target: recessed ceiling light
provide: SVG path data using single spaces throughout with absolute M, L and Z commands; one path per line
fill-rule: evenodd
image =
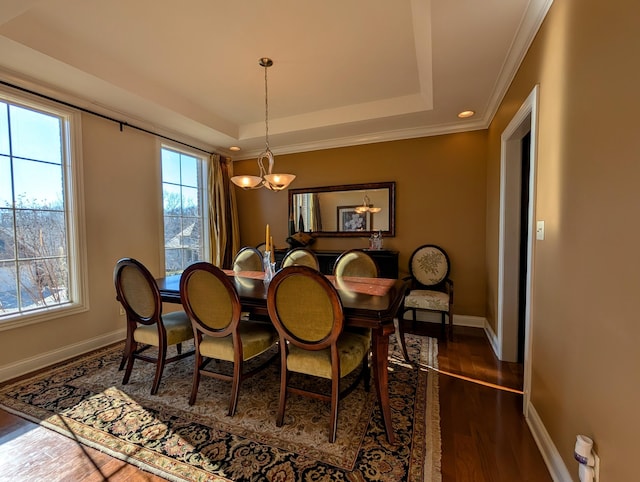
M 240 147 L 236 146 L 233 146 L 229 147 L 229 150 L 234 151 L 239 151 L 241 150 Z
M 473 116 L 474 114 L 475 116 L 475 111 L 470 110 L 466 110 L 459 113 L 458 116 L 460 118 L 468 118 Z

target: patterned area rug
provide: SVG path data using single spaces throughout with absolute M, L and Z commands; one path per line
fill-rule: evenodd
M 154 366 L 137 361 L 128 385 L 121 385 L 123 372 L 118 371 L 123 345 L 113 346 L 88 354 L 29 378 L 0 386 L 0 404 L 6 409 L 66 435 L 71 434 L 82 442 L 170 480 L 207 481 L 325 481 L 441 481 L 439 413 L 437 375 L 407 366 L 392 342 L 389 361 L 389 387 L 396 446 L 388 444 L 374 388 L 367 394 L 361 384 L 340 402 L 337 439 L 333 444 L 328 442 L 329 404 L 293 395 L 288 398 L 283 427 L 275 427 L 279 387 L 279 372 L 277 361 L 258 375 L 242 382 L 236 416 L 227 417 L 230 383 L 208 378 L 202 379 L 195 406 L 188 405 L 194 358 L 167 365 L 157 396 L 149 395 Z M 412 360 L 420 360 L 422 365 L 437 366 L 437 341 L 429 338 L 407 336 L 407 347 Z M 309 382 L 301 377 L 299 385 Z M 228 368 L 219 364 L 218 369 Z

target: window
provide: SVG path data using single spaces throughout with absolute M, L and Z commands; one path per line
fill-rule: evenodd
M 205 187 L 206 171 L 206 163 L 205 158 L 166 147 L 161 148 L 164 227 L 165 272 L 167 276 L 180 273 L 189 265 L 195 262 L 208 259 L 209 245 L 207 207 L 207 195 Z
M 78 182 L 81 162 L 73 143 L 78 142 L 79 117 L 76 113 L 41 102 L 0 91 L 0 330 L 85 310 L 84 289 L 85 277 L 80 274 L 84 264 L 79 209 L 80 189 Z

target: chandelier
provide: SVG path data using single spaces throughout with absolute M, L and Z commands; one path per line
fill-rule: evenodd
M 269 146 L 268 113 L 267 68 L 273 65 L 273 61 L 269 58 L 264 57 L 259 60 L 259 65 L 264 67 L 265 91 L 265 139 L 266 149 L 258 156 L 259 176 L 244 175 L 234 176 L 231 179 L 232 182 L 243 189 L 255 189 L 263 187 L 273 191 L 280 191 L 287 188 L 296 176 L 292 174 L 272 174 L 274 158 Z M 266 170 L 264 164 L 265 160 L 269 162 Z
M 364 213 L 368 212 L 373 213 L 377 213 L 381 211 L 382 210 L 380 207 L 376 207 L 371 203 L 370 199 L 366 193 L 367 192 L 365 192 L 363 200 L 363 204 L 360 206 L 358 206 L 354 209 L 356 213 Z

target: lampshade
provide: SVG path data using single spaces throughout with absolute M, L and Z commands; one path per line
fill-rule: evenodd
M 255 189 L 263 187 L 273 191 L 280 191 L 287 188 L 296 176 L 292 174 L 276 174 L 272 173 L 274 162 L 273 154 L 269 148 L 268 129 L 268 101 L 267 78 L 267 68 L 273 65 L 273 61 L 265 57 L 258 60 L 259 64 L 264 67 L 265 77 L 265 139 L 266 149 L 258 156 L 259 176 L 244 175 L 234 176 L 231 179 L 232 182 L 243 189 Z M 266 158 L 268 162 L 268 170 L 264 166 L 264 159 Z
M 363 204 L 360 206 L 358 206 L 354 209 L 356 213 L 366 213 L 364 212 L 377 213 L 379 212 L 383 209 L 379 207 L 373 207 L 375 206 L 371 203 L 370 199 L 366 193 L 365 194 L 363 200 Z

